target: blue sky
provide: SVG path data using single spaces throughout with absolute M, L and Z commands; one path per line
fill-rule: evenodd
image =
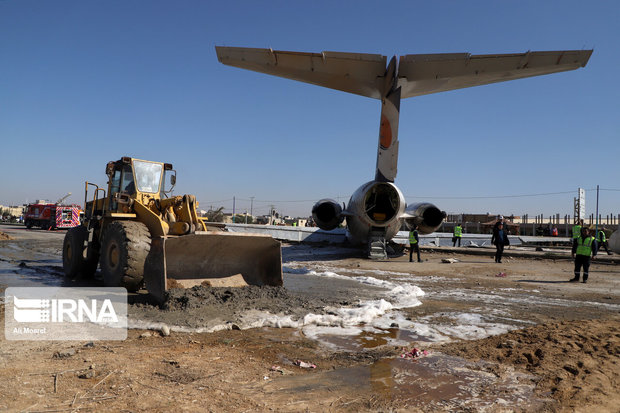
M 590 190 L 600 184 L 600 212 L 620 214 L 620 188 L 618 166 L 620 123 L 618 113 L 620 52 L 620 3 L 613 1 L 392 1 L 262 1 L 58 1 L 0 0 L 0 204 L 19 204 L 41 198 L 55 200 L 72 191 L 69 201 L 82 203 L 85 180 L 105 185 L 105 163 L 127 156 L 173 163 L 178 174 L 175 194 L 194 193 L 204 208 L 223 206 L 230 211 L 235 196 L 237 211 L 249 210 L 252 196 L 254 214 L 267 213 L 270 204 L 284 214 L 307 216 L 314 201 L 330 196 L 344 202 L 359 186 L 374 177 L 380 108 L 380 101 L 221 65 L 216 58 L 214 45 L 268 48 L 307 52 L 334 51 L 399 55 L 421 53 L 468 52 L 474 54 L 517 53 L 533 50 L 595 49 L 587 68 L 569 72 L 406 99 L 401 102 L 399 171 L 396 181 L 409 202 L 431 201 L 449 213 L 571 214 L 578 187 Z M 594 212 L 596 192 L 587 191 L 587 213 Z

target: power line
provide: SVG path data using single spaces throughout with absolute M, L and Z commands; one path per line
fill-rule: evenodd
M 570 191 L 551 192 L 543 193 L 508 195 L 478 196 L 412 196 L 406 195 L 405 197 L 409 199 L 465 199 L 492 199 L 515 198 L 519 198 L 545 196 L 572 194 L 576 194 L 575 189 Z M 269 204 L 276 203 L 296 203 L 315 202 L 319 199 L 291 200 L 259 200 L 254 197 L 248 198 L 235 198 L 239 201 L 245 201 L 259 203 L 265 203 Z M 228 199 L 217 201 L 201 201 L 202 203 L 213 204 L 233 201 L 233 197 Z M 620 192 L 620 189 L 606 188 L 600 188 L 599 191 L 603 191 Z M 343 196 L 331 197 L 337 200 L 350 198 L 350 194 L 346 196 Z M 594 188 L 585 190 L 588 192 L 597 190 Z
M 515 195 L 507 195 L 485 196 L 469 196 L 453 197 L 431 196 L 406 196 L 406 198 L 413 198 L 436 199 L 491 199 L 514 198 L 529 197 L 546 196 L 566 194 L 575 194 L 576 191 L 571 191 L 552 192 L 546 193 L 525 194 Z M 620 192 L 620 189 L 598 189 L 601 191 L 616 191 Z M 586 192 L 597 191 L 594 187 L 593 189 L 586 189 Z
M 229 202 L 233 200 L 233 198 L 228 199 L 213 201 L 200 201 L 202 205 L 203 204 L 215 204 L 220 203 Z
M 259 200 L 255 199 L 254 202 L 261 203 L 294 203 L 311 202 L 315 202 L 319 199 L 305 200 Z
M 490 196 L 461 196 L 457 197 L 427 196 L 406 196 L 406 198 L 410 198 L 441 199 L 493 199 L 512 198 L 529 197 L 544 196 L 564 194 L 568 194 L 575 193 L 575 191 L 566 191 L 562 192 L 543 193 L 531 194 L 510 195 Z

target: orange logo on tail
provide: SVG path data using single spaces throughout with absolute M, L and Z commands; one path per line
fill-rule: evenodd
M 392 142 L 392 134 L 391 125 L 386 116 L 382 114 L 381 118 L 380 131 L 379 141 L 381 149 L 387 149 L 391 146 Z

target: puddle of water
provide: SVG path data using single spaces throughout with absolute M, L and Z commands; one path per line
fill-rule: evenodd
M 514 371 L 507 371 L 499 377 L 491 371 L 491 363 L 472 363 L 460 358 L 437 354 L 412 360 L 402 358 L 381 360 L 368 367 L 370 374 L 369 381 L 374 391 L 404 400 L 411 400 L 428 406 L 447 407 L 452 409 L 473 408 L 480 410 L 498 407 L 519 406 L 528 411 L 544 401 L 536 398 L 533 392 L 535 387 L 532 376 Z
M 537 397 L 534 393 L 534 376 L 518 372 L 506 368 L 497 374 L 498 368 L 491 363 L 483 362 L 472 363 L 460 358 L 437 353 L 417 359 L 383 359 L 367 366 L 358 366 L 315 373 L 310 375 L 276 377 L 260 386 L 265 395 L 282 398 L 293 397 L 300 402 L 321 398 L 336 408 L 339 400 L 347 401 L 347 396 L 363 393 L 389 401 L 399 401 L 399 406 L 414 407 L 423 411 L 454 411 L 458 410 L 493 411 L 508 409 L 518 406 L 520 410 L 529 411 L 538 409 L 547 400 Z
M 64 275 L 59 273 L 57 267 L 42 266 L 34 267 L 26 267 L 22 268 L 12 265 L 8 266 L 4 263 L 0 261 L 0 285 L 11 287 L 30 287 L 53 286 L 61 286 L 65 284 Z M 61 266 L 59 271 L 62 271 Z
M 416 331 L 398 328 L 380 329 L 363 329 L 359 328 L 352 331 L 350 335 L 343 335 L 342 329 L 334 329 L 330 335 L 328 330 L 324 328 L 325 334 L 318 333 L 312 337 L 328 347 L 342 351 L 358 352 L 377 348 L 388 345 L 393 346 L 407 346 L 414 342 L 434 342 L 432 338 L 420 335 Z M 305 332 L 306 336 L 309 333 Z

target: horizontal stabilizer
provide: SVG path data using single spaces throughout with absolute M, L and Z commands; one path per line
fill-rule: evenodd
M 402 87 L 401 98 L 405 98 L 446 91 L 547 74 L 577 69 L 586 65 L 593 50 L 571 50 L 569 51 L 550 51 L 530 52 L 519 54 L 471 55 L 466 53 L 454 54 L 419 54 L 400 56 L 398 85 Z
M 397 70 L 387 71 L 387 57 L 376 54 L 329 52 L 313 53 L 282 51 L 257 48 L 225 47 L 216 46 L 216 52 L 220 62 L 227 65 L 308 83 L 377 99 L 381 99 L 390 91 L 385 88 L 392 88 L 390 77 L 395 74 L 397 78 L 397 87 L 402 87 L 401 98 L 411 97 L 523 78 L 577 69 L 586 65 L 593 50 L 541 51 L 516 54 L 473 55 L 467 53 L 415 54 L 401 56 Z
M 334 52 L 308 53 L 281 51 L 276 51 L 269 49 L 229 47 L 216 46 L 216 52 L 220 62 L 227 65 L 317 85 L 364 96 L 380 99 L 381 95 L 379 90 L 383 88 L 383 77 L 385 76 L 387 60 L 385 56 L 374 54 L 344 53 Z

